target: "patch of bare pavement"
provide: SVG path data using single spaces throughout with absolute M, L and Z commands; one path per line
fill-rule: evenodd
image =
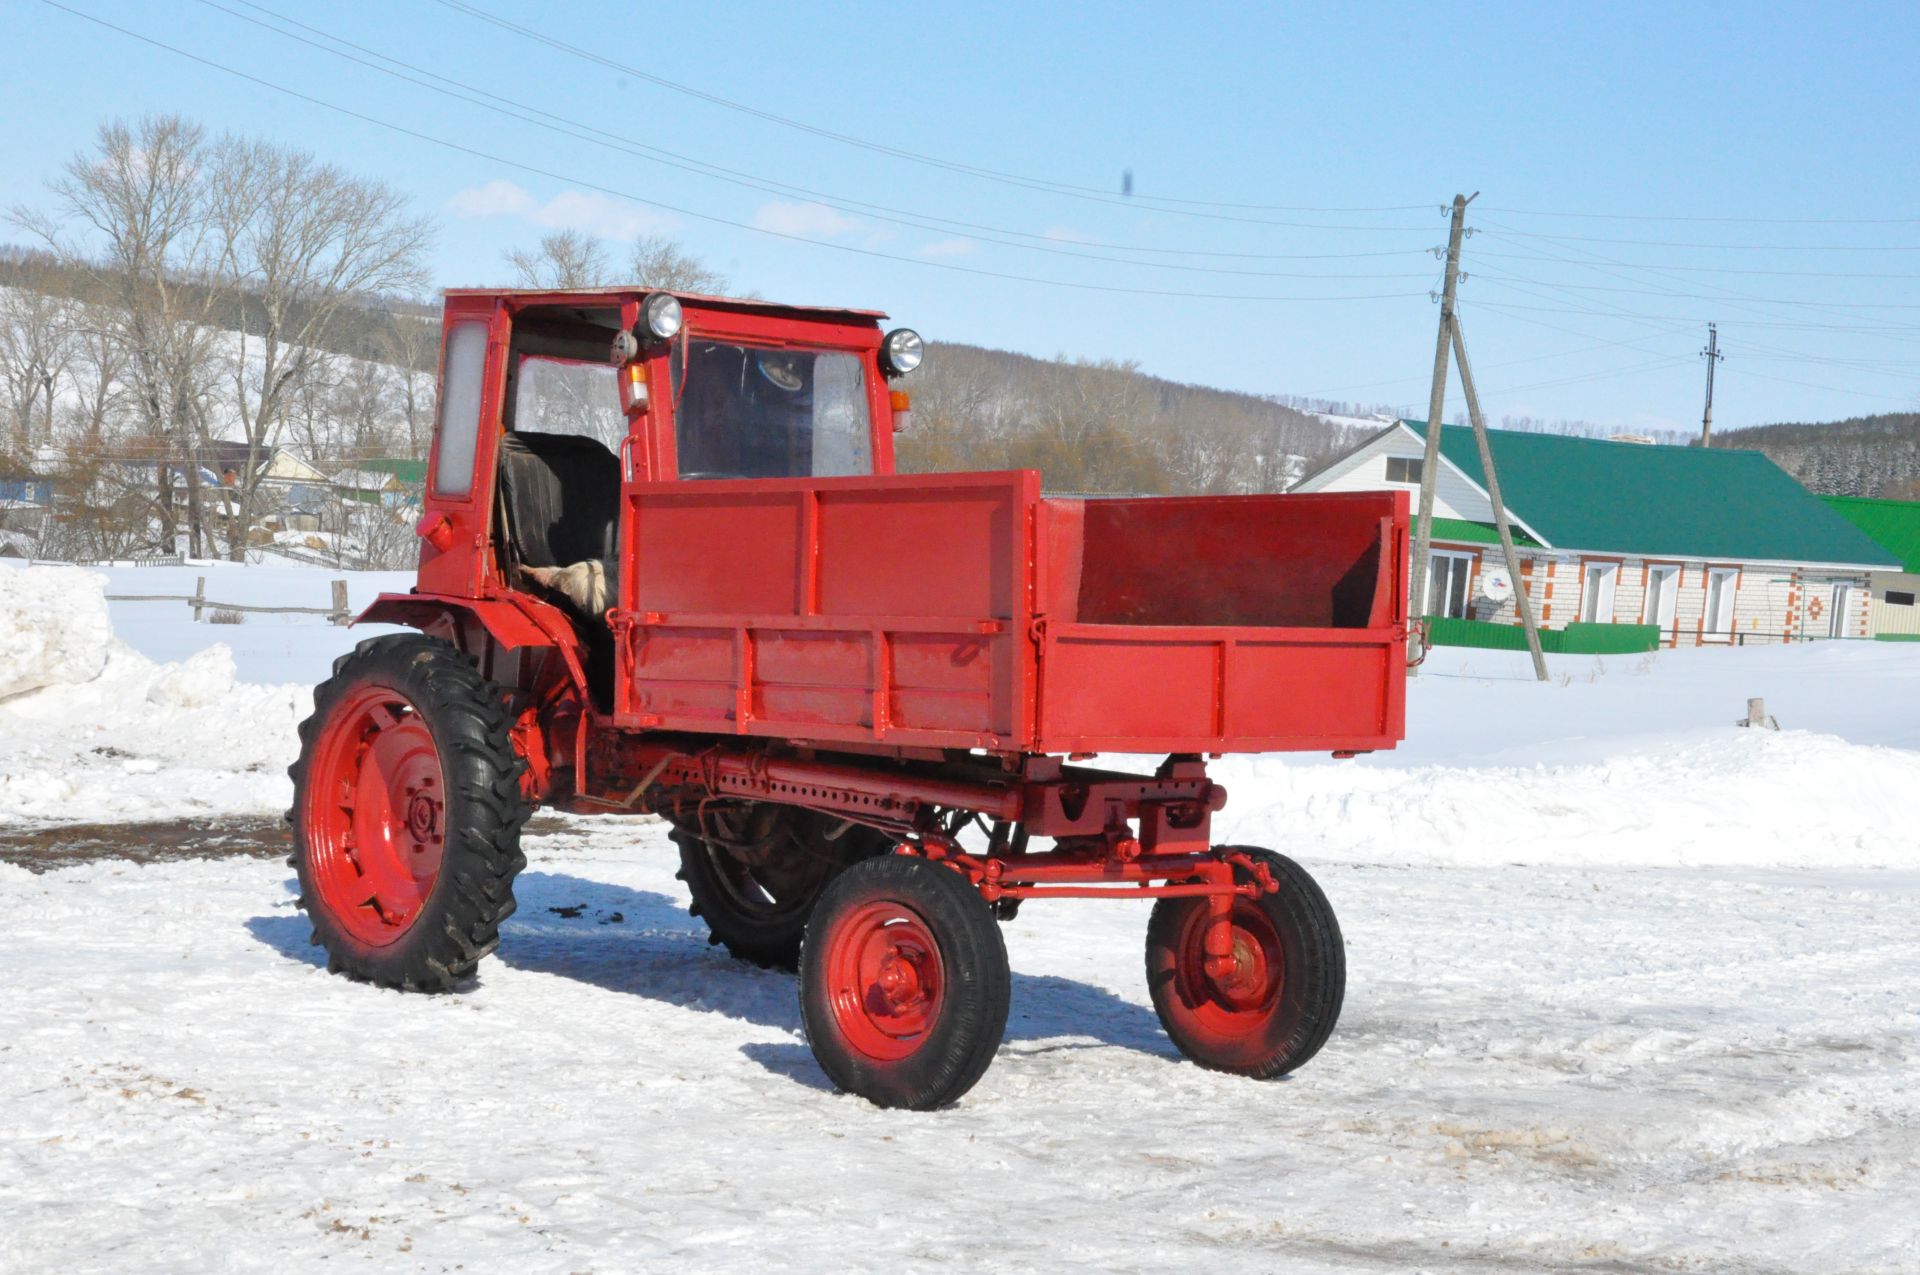
M 284 859 L 291 850 L 290 829 L 283 817 L 251 817 L 117 823 L 86 823 L 26 828 L 0 827 L 0 863 L 12 864 L 37 874 L 100 860 L 117 859 L 144 865 L 194 859 L 235 858 Z M 562 831 L 564 822 L 539 815 L 527 827 L 528 834 Z

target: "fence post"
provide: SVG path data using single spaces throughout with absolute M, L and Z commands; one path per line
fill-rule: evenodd
M 196 579 L 196 590 L 190 602 L 193 612 L 192 618 L 194 622 L 200 622 L 202 617 L 202 608 L 204 604 L 206 579 L 203 575 Z
M 349 607 L 347 582 L 343 579 L 336 579 L 331 582 L 333 612 L 330 617 L 331 622 L 337 625 L 347 625 L 351 619 Z

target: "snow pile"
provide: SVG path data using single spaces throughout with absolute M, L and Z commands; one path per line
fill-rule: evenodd
M 225 644 L 215 644 L 176 664 L 163 666 L 148 688 L 147 699 L 152 703 L 169 707 L 190 709 L 211 707 L 220 703 L 233 693 L 236 683 L 236 665 L 231 651 Z
M 1853 744 L 1833 736 L 1794 731 L 1741 730 L 1730 727 L 1636 741 L 1608 741 L 1594 760 L 1529 766 L 1382 766 L 1302 764 L 1279 757 L 1231 759 L 1217 771 L 1231 796 L 1219 826 L 1230 840 L 1272 845 L 1305 857 L 1353 862 L 1477 865 L 1560 863 L 1705 866 L 1742 864 L 1806 867 L 1916 867 L 1920 857 L 1905 811 L 1920 788 L 1920 752 Z
M 0 570 L 0 684 L 15 688 L 0 704 L 0 822 L 134 821 L 210 815 L 268 814 L 286 809 L 291 791 L 284 772 L 297 753 L 296 723 L 310 711 L 310 690 L 299 686 L 260 686 L 236 682 L 232 653 L 215 644 L 178 664 L 157 664 L 112 637 L 99 578 L 79 570 Z
M 0 567 L 0 700 L 46 687 L 85 682 L 98 675 L 105 663 L 111 635 L 103 576 L 73 568 L 25 569 Z

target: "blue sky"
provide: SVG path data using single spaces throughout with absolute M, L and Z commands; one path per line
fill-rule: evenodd
M 433 263 L 441 284 L 503 282 L 502 251 L 564 224 L 616 239 L 662 232 L 769 299 L 882 307 L 930 336 L 1051 355 L 1126 358 L 1168 378 L 1245 390 L 1425 406 L 1446 199 L 1472 190 L 1461 312 L 1488 413 L 1580 418 L 1621 427 L 1698 428 L 1706 320 L 1721 323 L 1717 426 L 1920 407 L 1920 204 L 1914 158 L 1920 107 L 1911 91 L 1920 9 L 1909 5 L 1614 4 L 1610 5 L 690 5 L 459 0 L 617 65 L 547 46 L 440 1 L 59 0 L 64 5 L 369 119 L 358 119 L 181 57 L 34 0 L 0 0 L 8 36 L 0 45 L 0 208 L 43 201 L 43 181 L 108 118 L 163 110 L 297 145 L 398 186 L 444 225 Z M 326 53 L 327 35 L 551 114 L 562 133 L 490 111 Z M 646 80 L 650 74 L 737 104 L 734 108 Z M 273 31 L 305 22 L 302 44 Z

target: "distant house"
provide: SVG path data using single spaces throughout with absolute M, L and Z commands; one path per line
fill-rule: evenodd
M 368 468 L 349 468 L 331 475 L 330 482 L 338 498 L 345 501 L 374 505 L 393 505 L 405 502 L 406 490 L 394 474 L 383 470 Z
M 326 485 L 328 478 L 323 471 L 289 451 L 275 446 L 265 446 L 253 451 L 251 458 L 261 486 L 291 487 L 306 484 Z M 244 442 L 221 440 L 201 444 L 195 452 L 205 468 L 216 476 L 223 486 L 236 486 L 249 461 L 249 446 Z
M 1920 605 L 1915 604 L 1920 592 L 1920 501 L 1829 496 L 1821 498 L 1836 512 L 1854 524 L 1899 561 L 1899 570 L 1874 571 L 1869 577 L 1870 605 L 1870 631 L 1876 635 L 1920 635 Z
M 13 475 L 0 478 L 0 556 L 28 558 L 53 505 L 54 484 L 44 477 Z
M 362 462 L 362 469 L 390 474 L 404 487 L 417 489 L 424 486 L 426 475 L 426 461 L 401 458 L 375 458 Z
M 1868 575 L 1900 567 L 1895 557 L 1757 451 L 1681 447 L 1493 430 L 1488 437 L 1520 552 L 1522 581 L 1544 628 L 1563 628 L 1571 622 L 1657 624 L 1663 646 L 1687 646 L 1869 636 Z M 1428 596 L 1419 614 L 1518 624 L 1516 601 L 1495 601 L 1482 593 L 1488 569 L 1502 565 L 1476 442 L 1466 427 L 1445 426 L 1441 433 Z M 1427 426 L 1399 420 L 1294 485 L 1301 492 L 1419 488 Z

